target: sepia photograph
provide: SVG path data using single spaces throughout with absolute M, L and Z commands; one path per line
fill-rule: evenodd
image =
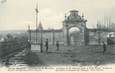
M 113 0 L 0 0 L 0 66 L 0 70 L 4 67 L 10 70 L 12 70 L 15 68 L 23 69 L 28 68 L 39 68 L 54 69 L 50 67 L 54 67 L 58 66 L 58 68 L 55 68 L 56 71 L 61 71 L 65 70 L 74 71 L 78 71 L 78 66 L 80 69 L 80 71 L 86 71 L 89 69 L 92 71 L 97 70 L 101 71 L 104 69 L 108 69 L 104 67 L 110 65 L 109 69 L 113 69 L 112 68 L 112 67 L 115 63 L 115 1 Z M 80 67 L 87 67 L 87 69 L 82 68 Z M 68 67 L 69 66 L 73 68 L 65 68 L 66 67 Z M 62 68 L 59 66 L 63 66 L 64 68 Z M 101 67 L 99 68 L 96 67 Z

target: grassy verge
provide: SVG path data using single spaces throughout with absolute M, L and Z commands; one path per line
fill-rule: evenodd
M 24 59 L 25 63 L 29 65 L 30 66 L 40 66 L 45 64 L 40 60 L 40 59 L 36 53 L 31 52 L 27 54 L 24 56 Z

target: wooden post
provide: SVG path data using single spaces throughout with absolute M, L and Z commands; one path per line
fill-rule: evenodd
M 31 29 L 29 24 L 28 27 L 28 31 L 29 37 L 28 38 L 30 43 L 31 41 Z
M 55 32 L 53 28 L 53 34 L 52 32 L 53 36 L 52 34 L 53 38 L 52 36 L 53 42 L 52 40 L 54 46 L 55 44 Z

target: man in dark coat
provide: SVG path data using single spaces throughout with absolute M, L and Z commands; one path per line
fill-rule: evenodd
M 106 45 L 103 41 L 103 55 L 106 51 Z
M 59 41 L 56 41 L 57 52 L 58 50 L 59 52 Z
M 46 49 L 46 53 L 48 53 L 48 39 L 46 39 L 45 45 Z
M 43 50 L 43 42 L 41 40 L 40 47 L 40 51 L 42 54 Z

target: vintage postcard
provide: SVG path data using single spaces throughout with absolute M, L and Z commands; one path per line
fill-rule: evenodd
M 113 0 L 0 0 L 0 72 L 34 72 L 43 72 L 45 73 L 50 72 L 54 73 L 55 72 L 72 72 L 95 73 L 99 72 L 104 73 L 115 73 L 115 1 Z

